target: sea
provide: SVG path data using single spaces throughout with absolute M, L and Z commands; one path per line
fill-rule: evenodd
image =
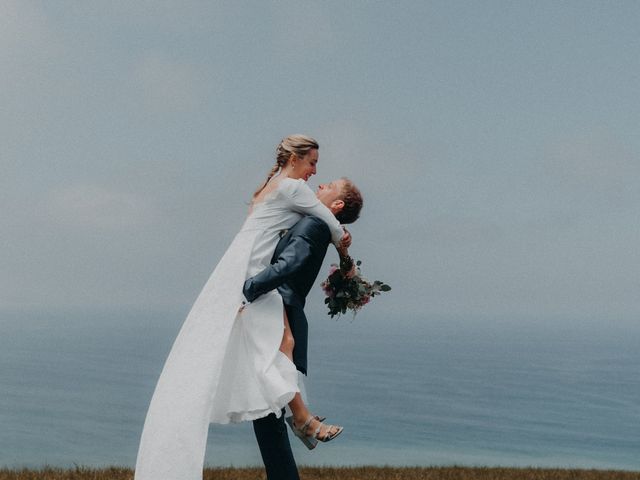
M 354 465 L 430 466 L 439 465 L 597 468 L 640 471 L 640 325 L 608 319 L 557 318 L 424 315 L 379 315 L 372 309 L 333 320 L 319 311 L 310 317 L 309 375 L 304 382 L 311 410 L 346 428 L 340 437 L 309 452 L 294 436 L 290 438 L 298 465 Z M 50 312 L 3 312 L 0 316 L 0 467 L 85 466 L 133 466 L 146 410 L 165 358 L 189 309 L 157 312 L 133 310 Z M 208 466 L 259 466 L 261 461 L 250 423 L 210 427 L 206 459 Z

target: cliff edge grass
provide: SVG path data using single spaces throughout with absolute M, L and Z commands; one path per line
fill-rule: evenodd
M 483 467 L 383 467 L 361 466 L 359 467 L 299 467 L 301 480 L 615 480 L 640 480 L 640 472 L 628 471 L 580 469 L 524 468 Z M 0 469 L 0 480 L 133 480 L 133 469 L 118 467 L 96 468 L 78 466 L 72 469 L 45 467 L 38 469 Z M 204 480 L 266 480 L 263 468 L 207 468 L 204 472 Z

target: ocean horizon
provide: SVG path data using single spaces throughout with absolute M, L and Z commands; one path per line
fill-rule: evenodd
M 318 312 L 310 322 L 309 376 L 305 383 L 312 411 L 346 427 L 341 437 L 310 452 L 292 435 L 289 436 L 299 465 L 486 466 L 522 466 L 640 470 L 640 328 L 631 324 L 615 327 L 609 322 L 537 322 L 526 319 L 499 319 L 427 315 L 410 321 L 372 317 L 375 309 L 334 321 Z M 33 313 L 6 312 L 1 315 L 0 358 L 0 466 L 9 467 L 134 465 L 145 413 L 164 360 L 187 311 L 147 312 L 125 311 L 113 312 Z M 262 464 L 250 423 L 210 427 L 206 461 L 209 466 L 256 466 Z

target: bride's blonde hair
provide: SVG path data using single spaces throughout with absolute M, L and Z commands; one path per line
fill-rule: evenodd
M 267 177 L 264 183 L 257 189 L 253 195 L 253 199 L 263 190 L 271 178 L 283 168 L 287 164 L 292 154 L 301 159 L 311 150 L 320 148 L 316 140 L 309 136 L 298 134 L 294 134 L 282 139 L 276 149 L 276 162 Z

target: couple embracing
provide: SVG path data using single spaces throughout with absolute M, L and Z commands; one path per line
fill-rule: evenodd
M 338 437 L 343 427 L 324 424 L 324 418 L 310 413 L 300 394 L 297 371 L 307 374 L 307 321 L 303 310 L 306 296 L 315 281 L 329 244 L 333 243 L 342 257 L 346 257 L 351 238 L 341 225 L 352 223 L 359 217 L 363 196 L 350 180 L 343 178 L 321 185 L 315 195 L 305 182 L 316 173 L 319 146 L 315 139 L 302 135 L 292 135 L 282 140 L 277 149 L 276 162 L 263 185 L 254 193 L 248 217 L 201 291 L 176 338 L 159 379 L 149 407 L 140 443 L 135 474 L 135 480 L 201 480 L 209 423 L 252 421 L 269 480 L 296 480 L 298 475 L 283 419 L 284 407 L 288 404 L 293 415 L 286 419 L 295 435 L 309 448 Z

